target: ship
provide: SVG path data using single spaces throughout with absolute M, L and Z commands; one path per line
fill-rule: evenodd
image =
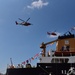
M 52 41 L 44 43 L 43 41 L 41 45 L 40 46 L 40 47 L 42 51 L 41 54 L 39 58 L 39 62 L 38 62 L 36 67 L 31 67 L 33 66 L 29 63 L 26 64 L 26 67 L 19 66 L 21 67 L 16 68 L 12 66 L 8 68 L 7 67 L 6 74 L 7 75 L 75 75 L 75 34 L 72 34 L 72 33 L 68 31 L 68 32 L 62 35 L 57 37 L 58 38 Z M 45 49 L 47 49 L 47 45 L 51 44 L 54 43 L 56 44 L 56 46 L 55 50 L 52 50 L 52 49 L 48 51 Z

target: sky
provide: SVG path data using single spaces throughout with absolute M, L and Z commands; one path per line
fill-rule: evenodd
M 21 63 L 36 55 L 36 54 L 41 52 L 40 46 L 42 42 L 48 42 L 57 39 L 57 37 L 52 37 L 54 36 L 47 35 L 47 32 L 52 32 L 56 31 L 56 33 L 62 35 L 66 32 L 70 30 L 71 28 L 75 26 L 75 0 L 5 0 L 0 0 L 0 71 L 1 73 L 5 73 L 7 68 L 7 64 L 11 65 L 10 58 L 11 58 L 14 65 L 20 64 Z M 20 18 L 26 21 L 29 17 L 31 19 L 28 22 L 32 23 L 34 25 L 29 26 L 25 26 L 17 25 L 16 26 L 15 21 L 22 22 L 17 18 Z M 38 59 L 36 59 L 31 61 L 31 64 L 34 65 L 37 63 Z M 47 48 L 51 49 L 51 48 L 55 49 L 54 45 Z M 74 33 L 75 33 L 75 31 L 71 32 Z

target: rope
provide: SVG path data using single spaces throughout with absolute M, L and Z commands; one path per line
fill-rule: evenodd
M 48 71 L 47 71 L 43 68 L 40 66 L 41 69 L 45 71 L 45 72 L 49 74 Z

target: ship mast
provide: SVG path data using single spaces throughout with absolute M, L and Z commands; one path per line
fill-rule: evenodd
M 10 58 L 11 66 L 13 66 L 12 58 Z

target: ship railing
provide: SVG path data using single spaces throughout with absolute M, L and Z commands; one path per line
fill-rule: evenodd
M 36 68 L 36 66 L 31 66 L 31 64 L 29 63 L 27 64 L 19 64 L 15 66 L 16 65 L 8 65 L 7 63 L 7 69 L 12 68 L 10 69 L 19 68 Z
M 12 69 L 16 67 L 13 65 L 8 65 L 7 63 L 7 68 L 12 68 Z
M 68 50 L 73 51 L 75 50 L 75 48 L 71 48 Z
M 8 70 L 10 67 L 11 69 L 16 68 L 26 68 L 21 64 L 16 65 L 18 66 L 12 65 L 7 65 Z
M 75 56 L 59 56 L 61 57 L 55 56 L 51 56 L 53 57 L 41 57 L 40 59 L 40 63 L 75 63 Z

